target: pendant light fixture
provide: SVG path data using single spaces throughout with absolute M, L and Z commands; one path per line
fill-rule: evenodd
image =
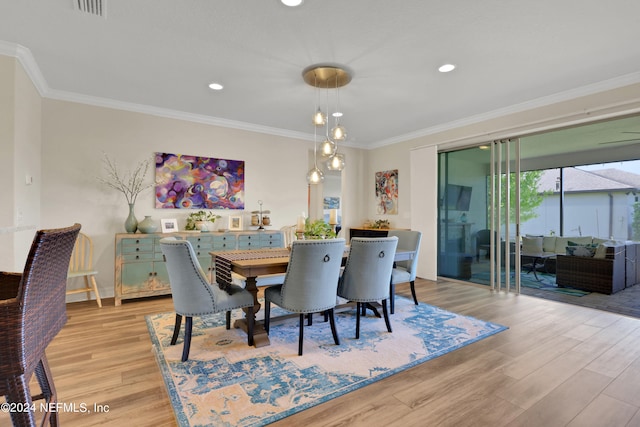
M 318 168 L 317 163 L 317 127 L 314 126 L 314 167 L 308 172 L 307 177 L 307 182 L 310 184 L 317 184 L 321 183 L 324 179 L 324 173 Z
M 329 131 L 329 117 L 322 111 L 316 95 L 316 109 L 313 116 L 314 132 L 314 166 L 307 176 L 308 183 L 320 183 L 324 178 L 322 172 L 317 166 L 317 127 L 325 126 L 325 139 L 320 145 L 320 153 L 323 158 L 327 158 L 327 169 L 340 171 L 345 167 L 344 156 L 337 153 L 338 146 L 337 142 L 346 140 L 346 130 L 340 123 L 341 112 L 339 102 L 339 88 L 348 84 L 351 80 L 351 74 L 342 67 L 330 65 L 313 65 L 303 70 L 303 78 L 306 83 L 318 89 L 326 89 L 326 97 L 327 114 L 329 110 L 329 91 L 335 89 L 336 108 L 332 115 L 335 119 L 334 127 Z

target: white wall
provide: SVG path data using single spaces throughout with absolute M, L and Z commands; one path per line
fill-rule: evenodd
M 630 239 L 629 232 L 629 224 L 632 219 L 632 212 L 628 206 L 633 203 L 624 192 L 592 192 L 588 193 L 571 193 L 565 194 L 564 211 L 565 220 L 564 227 L 564 236 L 592 236 L 605 239 L 625 240 Z M 559 236 L 559 196 L 555 194 L 544 198 L 542 204 L 537 208 L 538 216 L 522 224 L 522 234 L 547 235 L 553 230 L 555 234 Z
M 3 163 L 0 173 L 0 182 L 2 182 L 2 209 L 0 209 L 0 269 L 4 271 L 22 271 L 40 215 L 41 126 L 41 100 L 39 94 L 21 66 L 11 58 L 0 56 L 0 136 L 0 153 Z M 29 186 L 26 182 L 27 177 L 33 177 L 35 182 Z

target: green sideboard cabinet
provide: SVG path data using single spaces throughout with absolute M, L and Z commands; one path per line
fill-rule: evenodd
M 210 252 L 240 249 L 254 249 L 283 247 L 284 238 L 281 231 L 243 231 L 239 232 L 225 232 L 197 233 L 181 232 L 166 234 L 161 233 L 143 234 L 136 234 L 120 233 L 115 235 L 115 258 L 114 297 L 116 306 L 121 305 L 123 299 L 131 299 L 170 294 L 171 291 L 167 272 L 159 242 L 164 237 L 174 237 L 190 241 L 195 251 L 202 268 L 209 274 L 213 276 L 213 266 Z

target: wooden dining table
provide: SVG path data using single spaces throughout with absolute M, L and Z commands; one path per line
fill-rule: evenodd
M 286 273 L 290 257 L 290 250 L 286 248 L 275 248 L 271 249 L 220 251 L 210 251 L 215 267 L 216 280 L 221 289 L 232 282 L 230 273 L 233 272 L 245 278 L 245 288 L 253 295 L 254 301 L 253 314 L 254 318 L 261 308 L 258 296 L 257 277 L 266 275 Z M 256 321 L 254 327 L 254 343 L 256 347 L 266 346 L 270 344 L 263 322 Z M 401 261 L 413 259 L 416 251 L 397 249 L 394 261 Z M 234 326 L 248 332 L 246 316 L 250 315 L 245 307 L 245 317 L 235 321 Z M 298 318 L 297 314 L 286 315 L 275 319 L 271 319 L 271 324 L 292 317 Z M 347 246 L 343 256 L 343 265 L 347 258 L 349 251 Z

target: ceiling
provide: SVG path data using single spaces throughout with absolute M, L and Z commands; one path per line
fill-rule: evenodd
M 78 11 L 73 0 L 0 0 L 0 53 L 6 53 L 16 44 L 28 49 L 42 74 L 44 96 L 147 112 L 297 138 L 313 139 L 312 117 L 318 92 L 303 82 L 302 70 L 316 63 L 341 64 L 353 72 L 352 82 L 339 91 L 342 122 L 349 132 L 347 145 L 369 148 L 397 142 L 463 123 L 627 84 L 640 82 L 640 2 L 627 0 L 482 0 L 400 0 L 308 0 L 298 8 L 284 7 L 279 0 L 101 0 L 105 11 L 102 17 Z M 438 66 L 451 62 L 458 67 L 450 73 L 438 73 Z M 225 89 L 216 93 L 206 87 L 214 80 L 223 84 Z

